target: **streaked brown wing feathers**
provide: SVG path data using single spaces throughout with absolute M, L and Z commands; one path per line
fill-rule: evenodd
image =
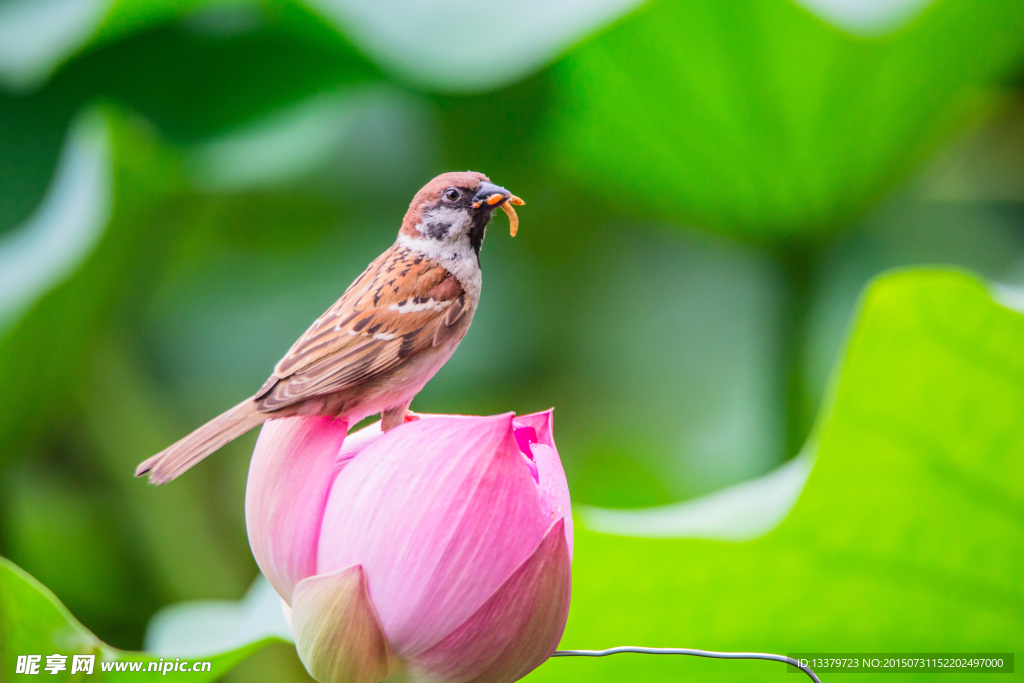
M 435 344 L 442 329 L 451 329 L 446 323 L 453 309 L 461 309 L 454 320 L 462 316 L 466 305 L 461 286 L 444 268 L 428 262 L 414 252 L 393 248 L 378 258 L 328 311 L 323 314 L 291 348 L 257 396 L 260 411 L 271 412 L 318 395 L 334 392 L 360 383 L 395 366 L 405 358 Z
M 465 294 L 458 297 L 447 310 L 439 322 L 434 335 L 433 342 L 433 346 L 439 346 L 454 336 L 461 328 L 459 322 L 463 317 L 466 311 L 467 306 Z

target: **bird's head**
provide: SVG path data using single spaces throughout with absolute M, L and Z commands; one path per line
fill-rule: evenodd
M 415 195 L 405 216 L 400 233 L 410 238 L 431 240 L 441 243 L 455 243 L 466 241 L 479 253 L 493 210 L 500 206 L 508 213 L 513 225 L 513 236 L 518 222 L 510 205 L 524 202 L 504 188 L 491 183 L 487 176 L 475 171 L 444 173 L 432 179 Z

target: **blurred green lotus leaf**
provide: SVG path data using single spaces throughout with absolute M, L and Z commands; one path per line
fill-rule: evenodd
M 1019 231 L 1019 217 L 996 203 L 915 201 L 908 196 L 898 196 L 877 209 L 870 211 L 844 234 L 838 235 L 819 256 L 812 282 L 808 289 L 811 294 L 803 355 L 804 424 L 813 424 L 819 398 L 824 395 L 835 360 L 844 343 L 850 316 L 867 284 L 879 273 L 892 269 L 926 265 L 964 268 L 993 281 L 1013 281 L 1012 269 L 1024 250 L 1024 234 Z
M 455 0 L 440 3 L 411 0 L 392 0 L 384 4 L 370 0 L 313 0 L 307 3 L 293 2 L 294 9 L 314 13 L 332 23 L 339 35 L 349 37 L 376 62 L 402 78 L 434 90 L 449 92 L 486 90 L 505 85 L 543 67 L 571 44 L 637 6 L 643 0 L 528 0 L 511 7 L 496 1 L 474 3 L 471 11 Z M 166 0 L 155 3 L 144 0 L 10 0 L 0 5 L 0 82 L 14 89 L 27 90 L 44 82 L 63 61 L 92 43 L 109 41 L 160 23 L 187 17 L 194 27 L 209 31 L 232 32 L 251 25 L 242 18 L 260 15 L 261 2 L 212 2 L 208 0 Z
M 573 355 L 562 360 L 553 403 L 558 406 L 560 429 L 571 446 L 564 457 L 575 501 L 612 508 L 628 508 L 680 501 L 762 475 L 787 457 L 784 427 L 785 375 L 784 367 L 786 291 L 780 263 L 762 250 L 717 237 L 680 235 L 668 226 L 658 230 L 625 221 L 600 231 L 590 230 L 594 244 L 585 251 L 571 250 L 562 259 L 580 258 L 586 265 L 561 287 L 566 304 L 549 326 L 564 326 L 563 338 L 576 337 Z M 594 334 L 579 334 L 578 330 L 601 331 Z M 585 388 L 569 393 L 576 384 Z
M 293 643 L 293 637 L 283 615 L 281 599 L 261 573 L 255 580 L 244 598 L 239 601 L 214 600 L 177 603 L 162 609 L 150 621 L 146 631 L 145 646 L 147 651 L 168 657 L 183 657 L 196 658 L 242 648 L 251 644 L 270 638 Z
M 20 229 L 7 233 L 0 244 L 0 264 L 10 261 L 0 278 L 3 285 L 0 342 L 0 382 L 18 399 L 7 402 L 0 418 L 0 462 L 23 452 L 12 444 L 26 445 L 64 412 L 79 388 L 94 345 L 105 330 L 118 302 L 141 293 L 151 275 L 153 259 L 159 258 L 174 232 L 161 228 L 161 222 L 173 218 L 160 204 L 182 186 L 177 158 L 156 142 L 149 128 L 109 107 L 98 107 L 82 115 L 69 137 L 60 170 L 43 205 Z
M 311 0 L 310 4 L 331 20 L 379 64 L 405 79 L 432 90 L 443 92 L 464 92 L 490 90 L 518 80 L 543 67 L 574 42 L 611 22 L 640 4 L 644 0 L 522 0 L 512 5 L 494 0 L 488 0 L 467 4 L 458 0 L 427 2 L 420 0 Z
M 64 60 L 90 39 L 104 19 L 112 0 L 10 0 L 0 4 L 0 82 L 9 87 L 25 89 L 40 84 Z
M 345 93 L 317 96 L 244 127 L 198 145 L 192 154 L 192 164 L 197 183 L 202 188 L 215 191 L 229 191 L 279 185 L 311 173 L 325 165 L 349 133 L 354 107 Z
M 933 0 L 831 0 L 793 0 L 799 5 L 833 25 L 855 35 L 870 36 L 882 35 L 902 27 L 918 16 Z
M 180 16 L 202 4 L 205 0 L 165 0 L 161 2 L 148 2 L 144 0 L 9 0 L 0 4 L 0 83 L 14 89 L 27 90 L 43 83 L 63 61 L 94 40 L 107 40 L 126 33 L 138 31 L 155 23 Z
M 0 78 L 14 88 L 40 84 L 67 57 L 94 48 L 67 68 L 76 85 L 57 100 L 103 94 L 122 99 L 174 135 L 193 136 L 216 133 L 340 84 L 378 80 L 381 76 L 349 42 L 400 82 L 439 92 L 479 91 L 503 87 L 555 63 L 528 91 L 543 90 L 546 96 L 495 100 L 490 106 L 512 107 L 514 119 L 542 119 L 541 132 L 519 149 L 541 149 L 534 172 L 550 164 L 576 183 L 631 214 L 696 222 L 725 232 L 770 239 L 824 232 L 854 216 L 901 178 L 950 131 L 983 110 L 979 90 L 1014 72 L 1024 53 L 1024 16 L 1014 5 L 993 0 L 908 0 L 851 4 L 834 0 L 804 0 L 805 9 L 788 0 L 698 0 L 687 2 L 616 0 L 519 3 L 514 10 L 488 3 L 461 12 L 456 5 L 393 0 L 385 6 L 366 0 L 317 0 L 266 5 L 253 2 L 90 0 L 64 12 L 64 0 L 9 0 L 0 6 Z M 175 25 L 141 35 L 140 31 L 171 22 Z M 838 30 L 812 12 L 846 29 Z
M 383 83 L 349 85 L 333 92 L 318 94 L 193 146 L 187 154 L 187 165 L 200 189 L 216 192 L 232 192 L 264 188 L 278 188 L 300 180 L 323 184 L 332 179 L 344 187 L 365 192 L 372 186 L 383 187 L 412 178 L 414 184 L 433 150 L 432 112 L 421 98 Z M 352 154 L 361 145 L 369 149 L 364 155 Z
M 586 528 L 606 534 L 647 538 L 698 538 L 741 541 L 757 538 L 774 529 L 788 515 L 802 491 L 814 461 L 813 448 L 807 448 L 797 456 L 766 474 L 684 502 L 637 509 L 602 508 L 576 504 L 573 508 Z
M 1021 557 L 1024 552 L 1024 356 L 1024 316 L 999 305 L 977 279 L 951 271 L 905 271 L 882 277 L 868 289 L 839 374 L 834 379 L 834 399 L 818 422 L 818 456 L 803 492 L 786 521 L 759 540 L 738 543 L 708 540 L 628 538 L 582 531 L 578 534 L 571 613 L 562 648 L 599 648 L 627 643 L 729 650 L 847 652 L 1011 652 L 1024 636 Z M 562 660 L 546 663 L 529 680 L 762 680 L 785 677 L 782 666 L 695 661 L 685 658 L 625 656 L 598 661 Z
M 545 66 L 569 45 L 632 9 L 643 0 L 562 0 L 558 2 L 531 0 L 517 4 L 514 11 L 499 2 L 477 3 L 470 12 L 457 2 L 431 3 L 407 0 L 388 2 L 386 7 L 369 0 L 315 0 L 305 5 L 295 2 L 295 7 L 314 12 L 331 22 L 340 33 L 350 37 L 377 62 L 403 78 L 435 90 L 447 92 L 485 90 L 505 85 Z M 239 29 L 238 17 L 259 14 L 257 2 L 218 3 L 201 0 L 170 0 L 154 3 L 137 0 L 10 0 L 0 5 L 0 83 L 24 91 L 42 84 L 65 60 L 94 42 L 105 42 L 165 22 L 188 16 L 194 26 L 212 31 Z
M 153 654 L 120 651 L 103 643 L 73 617 L 52 592 L 8 560 L 0 556 L 0 664 L 5 672 L 15 672 L 19 656 L 41 655 L 40 673 L 46 665 L 47 656 L 55 654 L 67 656 L 65 674 L 70 672 L 72 655 L 95 655 L 95 660 L 89 680 L 101 681 L 122 678 L 118 671 L 104 672 L 101 664 L 105 662 L 142 662 L 142 670 L 132 674 L 134 680 L 147 681 L 182 680 L 197 682 L 216 680 L 243 659 L 278 638 L 266 637 L 224 653 L 203 656 L 211 665 L 208 671 L 147 671 L 150 662 L 162 665 L 163 659 Z
M 106 122 L 99 110 L 93 109 L 82 114 L 69 132 L 55 178 L 43 202 L 25 224 L 0 237 L 0 334 L 14 318 L 54 286 L 70 275 L 83 262 L 102 235 L 109 219 L 112 201 L 110 143 Z
M 550 90 L 556 99 L 544 148 L 553 164 L 591 193 L 630 211 L 708 225 L 727 233 L 778 239 L 823 232 L 853 216 L 905 174 L 950 130 L 979 109 L 978 88 L 1012 73 L 1024 53 L 1024 12 L 1004 2 L 937 0 L 905 28 L 889 35 L 868 39 L 838 31 L 789 2 L 777 0 L 696 0 L 684 3 L 654 0 L 603 32 L 587 40 L 554 65 Z

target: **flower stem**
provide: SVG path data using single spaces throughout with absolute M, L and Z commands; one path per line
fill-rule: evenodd
M 721 652 L 683 648 L 658 648 L 631 646 L 621 646 L 602 650 L 563 650 L 557 651 L 551 656 L 558 657 L 576 656 L 599 657 L 622 653 L 656 654 L 665 655 L 685 655 L 721 659 L 754 659 L 783 662 L 799 669 L 805 673 L 816 683 L 822 683 L 817 676 L 811 669 L 792 658 L 786 656 L 767 653 L 735 652 Z

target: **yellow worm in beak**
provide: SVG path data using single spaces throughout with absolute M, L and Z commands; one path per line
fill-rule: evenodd
M 517 214 L 511 205 L 525 205 L 525 201 L 513 194 L 507 202 L 502 203 L 499 207 L 509 216 L 510 222 L 510 234 L 513 238 L 517 234 L 519 222 Z M 504 195 L 500 193 L 493 193 L 484 200 L 473 203 L 473 208 L 477 208 L 484 202 L 492 206 L 501 202 L 505 199 Z
M 509 217 L 510 221 L 510 234 L 513 238 L 517 234 L 519 222 L 518 217 L 512 205 L 523 205 L 526 203 L 520 198 L 513 195 L 509 200 L 501 205 L 501 207 Z

